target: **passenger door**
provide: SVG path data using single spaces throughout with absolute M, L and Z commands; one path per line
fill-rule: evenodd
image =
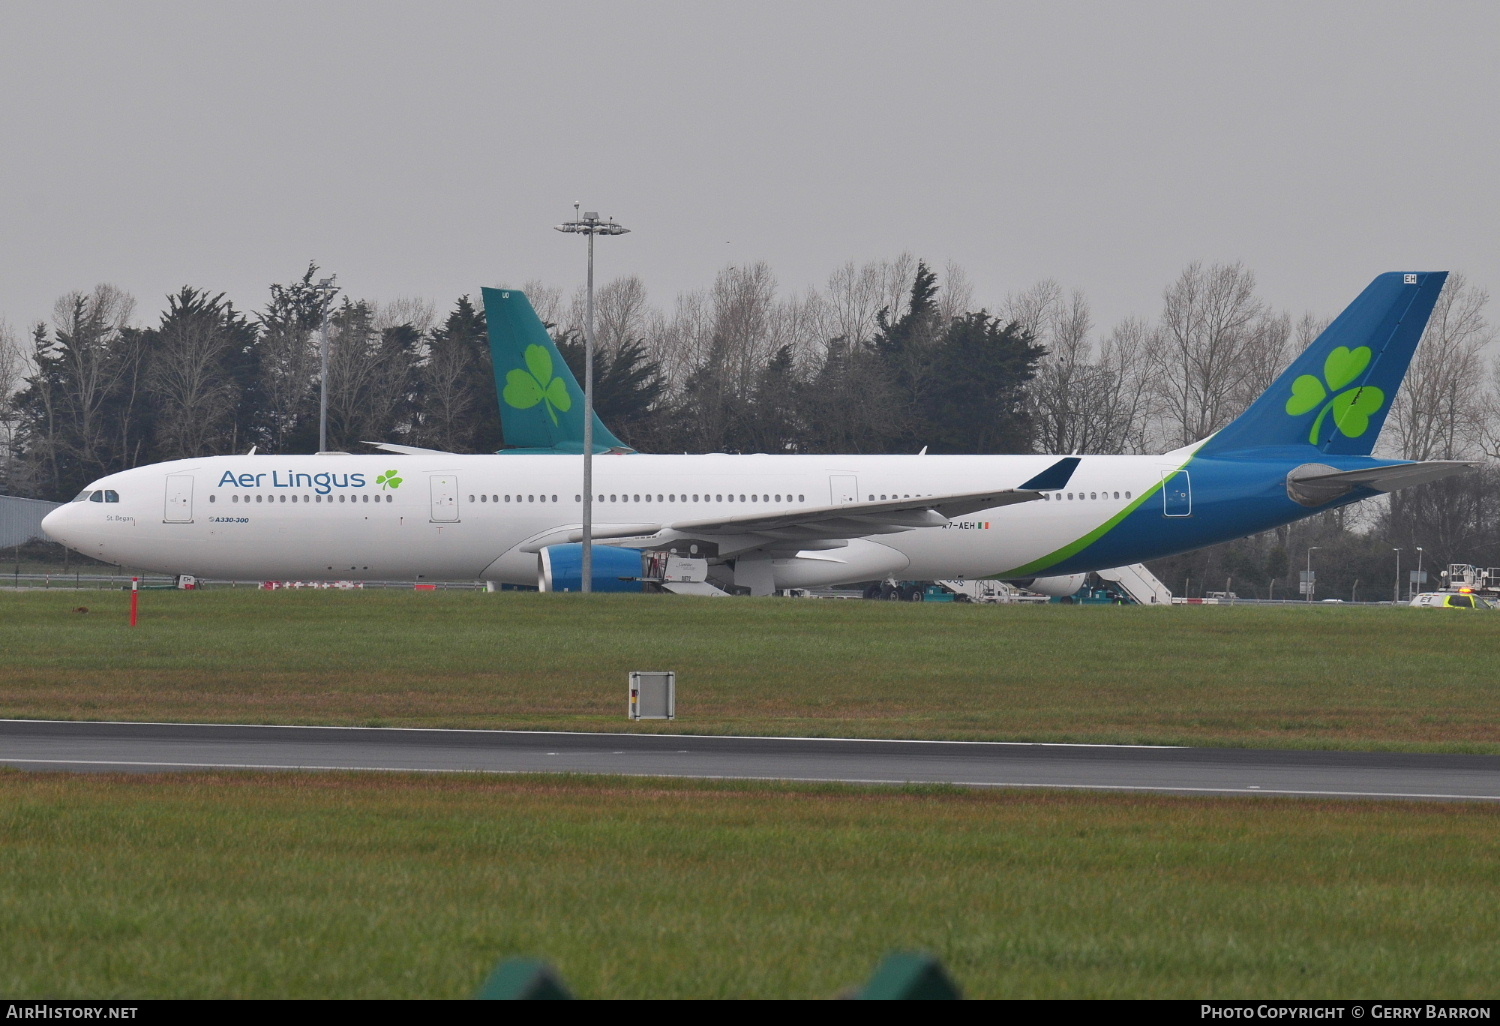
M 191 523 L 193 519 L 192 509 L 193 491 L 193 474 L 175 474 L 167 476 L 164 509 L 164 523 Z
M 856 475 L 830 475 L 831 505 L 841 505 L 858 502 L 858 488 Z
M 451 474 L 432 474 L 430 478 L 431 521 L 438 523 L 450 523 L 459 521 L 458 498 L 458 488 L 456 476 Z

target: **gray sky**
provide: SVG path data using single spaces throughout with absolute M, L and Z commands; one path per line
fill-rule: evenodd
M 357 297 L 430 297 L 441 310 L 480 285 L 537 278 L 570 288 L 583 279 L 582 241 L 550 231 L 577 199 L 635 230 L 600 243 L 600 277 L 637 272 L 661 307 L 730 263 L 768 260 L 786 291 L 821 282 L 836 265 L 912 252 L 937 265 L 958 260 L 988 305 L 1044 276 L 1087 291 L 1102 327 L 1131 313 L 1155 316 L 1162 288 L 1189 260 L 1245 260 L 1277 307 L 1334 313 L 1381 270 L 1464 269 L 1482 287 L 1500 289 L 1496 54 L 1500 6 L 1492 3 L 895 3 L 670 3 L 108 2 L 5 0 L 0 9 L 0 181 L 0 315 L 18 327 L 48 316 L 57 295 L 108 280 L 135 294 L 147 319 L 184 283 L 226 291 L 241 307 L 260 307 L 269 282 L 292 280 L 313 257 Z

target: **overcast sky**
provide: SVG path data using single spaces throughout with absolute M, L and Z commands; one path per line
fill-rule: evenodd
M 225 291 L 242 307 L 259 308 L 269 282 L 295 279 L 313 258 L 358 297 L 425 296 L 443 308 L 482 285 L 539 278 L 571 289 L 583 279 L 583 242 L 550 230 L 580 201 L 634 230 L 599 244 L 599 276 L 639 273 L 657 304 L 669 307 L 678 291 L 707 286 L 723 265 L 767 260 L 788 292 L 823 282 L 835 266 L 912 252 L 936 264 L 960 262 L 985 304 L 1047 276 L 1087 292 L 1102 327 L 1128 314 L 1156 315 L 1163 286 L 1190 260 L 1246 262 L 1277 307 L 1334 314 L 1378 271 L 1461 269 L 1486 288 L 1500 289 L 1500 215 L 1497 211 L 1500 5 L 1489 3 L 960 3 L 914 2 L 470 3 L 0 1 L 0 201 L 0 315 L 18 328 L 48 316 L 58 295 L 108 280 L 136 295 L 146 320 L 184 283 Z

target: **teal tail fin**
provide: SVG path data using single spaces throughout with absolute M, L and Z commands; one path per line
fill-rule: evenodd
M 483 296 L 506 452 L 582 453 L 584 444 L 584 394 L 526 295 L 521 290 L 482 288 Z M 606 428 L 595 413 L 593 428 L 594 452 L 633 452 Z
M 1447 272 L 1399 272 L 1379 275 L 1245 413 L 1219 432 L 1197 451 L 1204 455 L 1272 446 L 1311 445 L 1330 455 L 1370 455 L 1446 279 Z

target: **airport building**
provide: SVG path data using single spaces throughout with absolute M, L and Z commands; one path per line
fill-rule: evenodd
M 33 539 L 50 541 L 41 526 L 42 519 L 61 504 L 42 500 L 0 495 L 0 547 L 10 547 L 24 544 Z

